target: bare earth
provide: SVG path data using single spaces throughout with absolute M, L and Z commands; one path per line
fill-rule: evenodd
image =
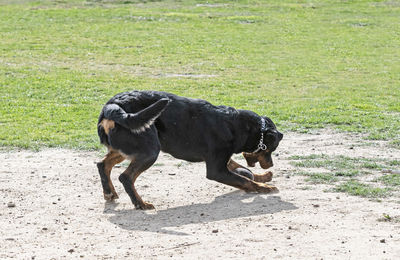
M 25 151 L 0 151 L 0 188 L 1 192 L 0 211 L 0 259 L 63 259 L 85 258 L 90 259 L 158 259 L 162 258 L 209 259 L 219 258 L 270 259 L 400 259 L 400 223 L 377 221 L 384 213 L 394 216 L 400 215 L 400 197 L 387 198 L 379 202 L 340 193 L 326 192 L 327 185 L 312 185 L 304 181 L 304 177 L 292 175 L 294 169 L 289 163 L 288 157 L 294 155 L 319 154 L 341 155 L 374 158 L 400 159 L 400 151 L 388 147 L 384 141 L 366 145 L 361 136 L 338 134 L 327 130 L 318 134 L 286 134 L 274 158 L 275 166 L 271 169 L 274 173 L 273 184 L 280 188 L 280 193 L 271 195 L 248 194 L 205 178 L 205 165 L 201 163 L 189 163 L 175 159 L 166 154 L 161 154 L 155 165 L 138 178 L 137 188 L 144 200 L 153 203 L 157 210 L 145 211 L 135 210 L 118 179 L 118 175 L 125 169 L 126 163 L 113 170 L 112 179 L 121 198 L 114 203 L 104 202 L 100 181 L 95 164 L 102 157 L 101 153 L 54 149 L 47 149 L 39 152 Z M 244 164 L 239 154 L 235 159 Z M 262 169 L 256 168 L 253 172 L 262 173 Z

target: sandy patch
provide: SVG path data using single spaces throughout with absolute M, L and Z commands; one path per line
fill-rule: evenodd
M 118 179 L 126 164 L 114 169 L 112 177 L 120 198 L 116 203 L 105 203 L 95 162 L 102 157 L 100 153 L 53 149 L 47 149 L 39 152 L 25 151 L 0 152 L 0 181 L 1 198 L 0 203 L 0 258 L 37 259 L 85 258 L 90 259 L 136 259 L 183 258 L 190 259 L 235 258 L 258 259 L 400 259 L 400 223 L 377 221 L 384 213 L 394 216 L 400 215 L 399 198 L 391 198 L 378 202 L 339 193 L 324 192 L 327 186 L 306 184 L 304 177 L 291 175 L 293 168 L 289 163 L 288 157 L 292 155 L 323 154 L 333 155 L 360 156 L 368 158 L 400 159 L 400 151 L 387 146 L 387 142 L 376 142 L 366 145 L 360 136 L 348 136 L 331 132 L 324 132 L 319 134 L 286 134 L 274 158 L 275 165 L 272 169 L 275 174 L 272 183 L 280 189 L 280 193 L 271 195 L 248 194 L 205 178 L 205 165 L 201 163 L 189 163 L 175 159 L 166 154 L 161 154 L 155 165 L 138 178 L 137 187 L 144 200 L 153 203 L 157 210 L 147 211 L 135 210 Z M 10 207 L 9 202 L 15 203 L 15 207 Z M 234 156 L 242 163 L 240 156 Z M 254 172 L 261 172 L 260 167 Z

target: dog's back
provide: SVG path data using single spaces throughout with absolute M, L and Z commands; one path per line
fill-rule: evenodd
M 110 120 L 126 128 L 128 128 L 134 133 L 138 134 L 148 128 L 154 123 L 158 136 L 162 151 L 169 153 L 177 158 L 192 161 L 203 161 L 210 144 L 218 145 L 225 149 L 227 144 L 231 145 L 234 138 L 232 131 L 235 127 L 236 120 L 234 120 L 238 113 L 236 109 L 224 106 L 215 106 L 204 100 L 187 98 L 164 92 L 152 91 L 131 91 L 118 94 L 111 98 L 103 108 L 99 118 L 98 131 L 101 143 L 106 145 L 110 145 L 107 134 Z M 133 117 L 128 121 L 129 115 L 146 114 L 140 118 L 139 116 Z

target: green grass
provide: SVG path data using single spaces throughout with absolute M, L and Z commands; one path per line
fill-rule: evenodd
M 385 212 L 380 219 L 379 217 L 378 220 L 380 222 L 385 222 L 400 223 L 400 216 L 390 216 L 389 214 L 385 214 Z
M 383 183 L 387 186 L 398 187 L 400 187 L 400 174 L 390 174 L 379 177 L 375 180 Z
M 394 148 L 400 149 L 400 140 L 393 140 L 389 142 L 390 146 Z
M 396 162 L 396 161 L 381 160 L 375 159 L 354 157 L 342 156 L 344 155 L 330 157 L 323 154 L 320 155 L 314 154 L 306 156 L 292 156 L 288 159 L 290 159 L 293 166 L 306 168 L 325 168 L 329 170 L 336 171 L 338 176 L 353 176 L 359 173 L 368 173 L 368 170 L 382 170 L 386 166 Z
M 314 184 L 322 184 L 333 183 L 339 180 L 335 177 L 330 174 L 324 173 L 316 173 L 314 174 L 310 174 L 308 178 L 304 179 Z
M 393 160 L 389 162 L 389 165 L 392 166 L 400 166 L 400 160 Z
M 339 192 L 345 192 L 351 195 L 364 197 L 371 198 L 381 198 L 386 197 L 390 195 L 390 189 L 388 188 L 373 187 L 370 185 L 363 183 L 360 182 L 356 180 L 350 180 L 346 182 L 338 185 L 332 190 Z
M 372 181 L 380 187 L 374 187 L 369 184 L 363 178 L 365 175 L 378 174 L 384 169 L 399 165 L 399 160 L 376 159 L 340 156 L 328 156 L 324 154 L 312 154 L 305 156 L 293 156 L 289 157 L 290 163 L 298 169 L 295 174 L 306 176 L 305 180 L 314 184 L 327 184 L 334 185 L 333 190 L 339 192 L 345 192 L 351 195 L 372 198 L 386 197 L 391 191 L 395 191 L 400 184 L 400 174 L 391 174 L 375 177 Z M 322 172 L 316 172 L 307 170 L 304 168 L 315 168 L 325 170 Z
M 334 174 L 335 176 L 346 177 L 352 177 L 365 174 L 369 174 L 368 172 L 356 170 L 357 169 L 349 169 L 351 170 L 347 170 L 335 171 Z
M 268 1 L 132 1 L 90 0 L 58 1 L 12 1 L 0 0 L 0 145 L 30 148 L 45 146 L 58 146 L 85 149 L 99 149 L 96 131 L 97 117 L 102 106 L 110 97 L 119 92 L 134 89 L 148 89 L 169 91 L 181 95 L 206 99 L 216 104 L 223 104 L 251 110 L 271 117 L 283 131 L 298 131 L 329 126 L 340 130 L 367 133 L 370 139 L 400 139 L 400 36 L 400 4 L 388 1 Z
M 301 175 L 306 176 L 308 177 L 304 180 L 313 184 L 331 184 L 338 181 L 340 179 L 330 172 L 316 172 L 302 171 L 298 171 L 294 173 L 297 175 Z

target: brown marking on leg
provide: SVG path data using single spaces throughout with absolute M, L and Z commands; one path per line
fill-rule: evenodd
M 115 126 L 115 122 L 112 120 L 107 119 L 103 119 L 100 123 L 100 124 L 104 129 L 105 133 L 108 135 L 111 129 L 113 129 Z
M 245 183 L 243 186 L 239 187 L 237 187 L 247 192 L 268 193 L 276 193 L 280 191 L 274 186 L 262 183 L 258 183 L 250 180 L 250 181 Z
M 230 159 L 228 162 L 227 167 L 230 171 L 232 171 L 238 168 L 243 168 L 247 169 L 245 167 L 241 165 L 234 161 L 235 160 Z
M 270 172 L 267 172 L 263 174 L 253 174 L 254 178 L 255 183 L 256 182 L 260 182 L 262 183 L 271 181 L 273 176 L 273 173 L 269 171 Z
M 125 160 L 125 158 L 118 152 L 114 150 L 110 150 L 109 152 L 104 158 L 101 163 L 97 165 L 102 164 L 104 171 L 104 173 L 107 179 L 107 183 L 109 188 L 110 188 L 111 193 L 107 193 L 105 189 L 104 194 L 104 199 L 107 200 L 112 200 L 117 199 L 119 198 L 117 192 L 116 194 L 115 188 L 112 182 L 110 177 L 112 168 L 117 164 Z
M 250 179 L 253 180 L 254 180 L 254 175 L 251 170 L 241 165 L 234 161 L 235 160 L 230 159 L 228 162 L 227 166 L 228 170 L 234 173 Z
M 256 182 L 248 178 L 235 173 L 227 168 L 234 168 L 238 165 L 231 161 L 227 163 L 226 162 L 226 166 L 216 163 L 214 159 L 210 159 L 209 161 L 206 161 L 207 173 L 207 178 L 228 185 L 241 189 L 247 192 L 270 193 L 275 193 L 279 191 L 275 186 L 267 185 L 263 183 Z
M 145 171 L 137 171 L 133 173 L 132 180 L 132 189 L 137 200 L 139 205 L 139 208 L 145 210 L 155 209 L 155 208 L 151 203 L 147 203 L 143 201 L 139 194 L 137 192 L 134 184 L 135 184 L 136 179 L 138 178 L 140 174 L 144 172 Z
M 254 174 L 253 172 L 254 180 L 255 182 L 259 182 L 263 183 L 266 182 L 270 182 L 272 179 L 273 173 L 269 171 L 263 174 Z M 238 168 L 241 168 L 248 169 L 243 166 L 234 161 L 235 160 L 230 159 L 228 162 L 227 167 L 230 171 L 233 171 Z

